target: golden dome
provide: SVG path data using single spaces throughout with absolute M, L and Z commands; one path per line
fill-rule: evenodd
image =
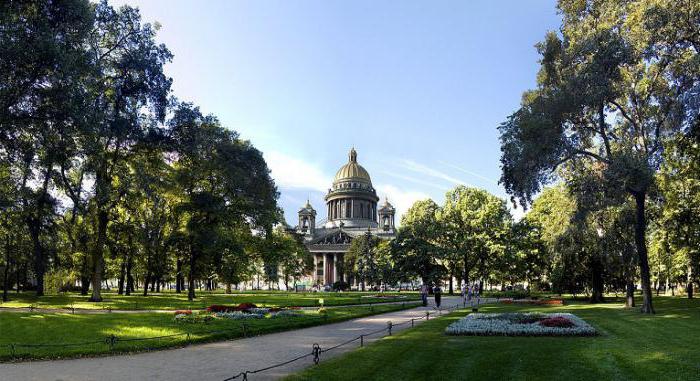
M 357 154 L 353 147 L 349 154 L 349 159 L 348 163 L 341 167 L 337 172 L 334 179 L 334 184 L 340 182 L 349 181 L 353 180 L 366 183 L 371 184 L 371 180 L 369 174 L 362 166 L 357 163 Z

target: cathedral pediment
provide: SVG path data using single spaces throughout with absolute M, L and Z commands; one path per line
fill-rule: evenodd
M 322 237 L 317 240 L 311 242 L 311 244 L 316 245 L 348 245 L 352 242 L 352 237 L 348 234 L 342 230 L 338 230 L 338 231 L 328 234 Z

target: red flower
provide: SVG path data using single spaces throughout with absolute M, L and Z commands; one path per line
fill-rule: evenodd
M 257 308 L 257 306 L 255 304 L 246 302 L 247 303 L 242 303 L 235 307 L 235 310 L 240 311 L 244 311 L 253 308 Z
M 179 314 L 187 315 L 191 315 L 192 313 L 192 311 L 190 310 L 176 310 L 175 313 L 175 315 L 181 315 Z
M 553 318 L 548 318 L 543 320 L 538 323 L 543 326 L 550 327 L 569 328 L 574 326 L 573 322 L 572 322 L 568 319 L 564 317 L 551 317 Z

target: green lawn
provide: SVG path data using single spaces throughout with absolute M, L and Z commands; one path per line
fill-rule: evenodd
M 457 379 L 528 380 L 553 379 L 568 380 L 700 380 L 700 301 L 669 297 L 657 297 L 654 301 L 657 312 L 656 316 L 642 316 L 635 310 L 623 309 L 621 302 L 595 305 L 578 302 L 560 307 L 523 307 L 499 305 L 483 306 L 480 312 L 536 311 L 549 312 L 571 312 L 591 323 L 601 334 L 596 337 L 498 337 L 448 336 L 443 333 L 447 325 L 465 315 L 467 311 L 460 311 L 425 323 L 338 358 L 330 360 L 292 377 L 293 380 L 366 380 Z
M 150 294 L 145 297 L 138 293 L 127 296 L 109 292 L 103 293 L 104 302 L 98 303 L 89 302 L 87 296 L 82 296 L 78 293 L 65 293 L 57 295 L 48 295 L 38 298 L 32 292 L 10 293 L 10 300 L 4 303 L 0 302 L 0 307 L 27 307 L 31 306 L 49 308 L 109 309 L 142 310 L 160 309 L 165 310 L 188 309 L 202 309 L 213 304 L 223 304 L 228 305 L 248 302 L 266 306 L 319 306 L 319 298 L 323 298 L 325 306 L 350 305 L 394 301 L 390 299 L 372 297 L 375 293 L 346 292 L 340 293 L 306 293 L 259 291 L 257 292 L 240 292 L 231 294 L 208 292 L 198 292 L 194 302 L 188 301 L 186 293 L 178 294 L 171 292 L 156 294 Z M 399 301 L 418 300 L 420 296 L 416 293 L 401 292 L 403 293 L 388 293 L 384 295 L 400 295 Z
M 71 357 L 112 353 L 129 352 L 185 345 L 189 343 L 221 340 L 242 337 L 244 333 L 248 336 L 325 324 L 374 314 L 415 307 L 417 303 L 408 303 L 404 306 L 400 304 L 392 305 L 360 306 L 341 308 L 329 308 L 327 317 L 320 316 L 316 310 L 299 311 L 305 315 L 300 317 L 270 318 L 246 320 L 244 329 L 242 320 L 216 319 L 207 324 L 178 323 L 173 320 L 174 314 L 168 313 L 147 313 L 129 314 L 107 313 L 102 314 L 26 313 L 0 312 L 0 360 Z M 104 340 L 112 334 L 118 338 L 112 349 Z M 149 337 L 178 335 L 166 338 L 142 340 Z M 11 344 L 26 344 L 14 346 L 14 357 Z M 49 345 L 35 347 L 36 344 Z

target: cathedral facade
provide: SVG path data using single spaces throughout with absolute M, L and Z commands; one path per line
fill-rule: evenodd
M 373 186 L 368 172 L 357 161 L 357 152 L 352 148 L 349 154 L 348 162 L 337 171 L 331 187 L 325 197 L 327 218 L 317 223 L 317 211 L 308 203 L 298 211 L 299 225 L 295 228 L 299 234 L 303 235 L 305 244 L 314 257 L 314 271 L 312 276 L 314 284 L 322 286 L 330 286 L 339 281 L 346 281 L 340 265 L 353 239 L 367 232 L 382 239 L 389 239 L 395 237 L 395 209 L 387 200 L 378 208 L 379 199 Z

